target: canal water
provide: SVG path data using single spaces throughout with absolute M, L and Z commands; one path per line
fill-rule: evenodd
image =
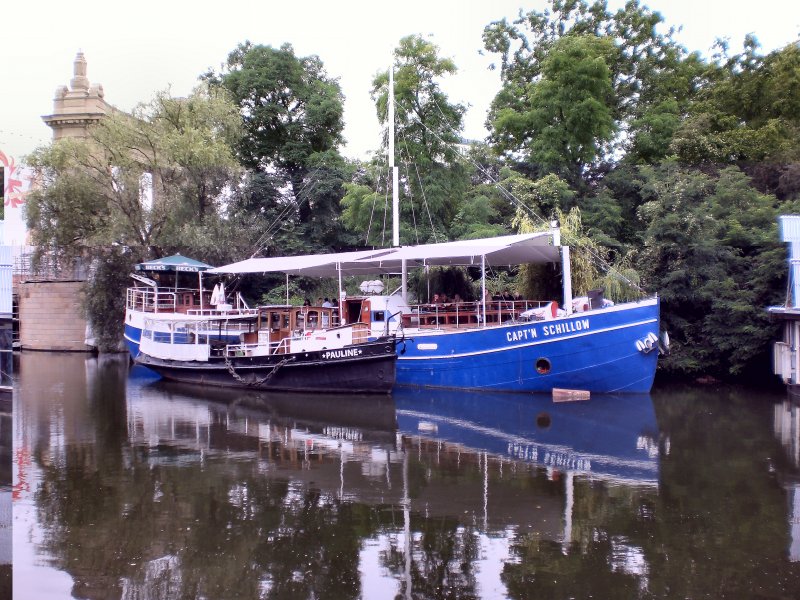
M 169 385 L 141 368 L 129 368 L 126 356 L 93 358 L 80 354 L 22 353 L 17 366 L 13 408 L 13 598 L 59 599 L 440 598 L 800 598 L 800 407 L 788 402 L 782 390 L 759 392 L 710 387 L 656 388 L 650 396 L 596 397 L 584 402 L 555 403 L 547 397 L 400 390 L 390 397 L 291 396 Z

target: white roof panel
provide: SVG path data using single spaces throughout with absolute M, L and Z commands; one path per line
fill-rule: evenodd
M 208 270 L 207 273 L 228 273 L 233 274 L 279 272 L 295 275 L 320 276 L 336 276 L 340 270 L 343 275 L 399 273 L 404 259 L 409 267 L 428 265 L 445 266 L 461 266 L 480 265 L 484 256 L 487 266 L 498 266 L 535 263 L 558 262 L 560 248 L 552 246 L 552 234 L 548 232 L 532 233 L 395 248 L 340 253 L 261 258 L 253 258 Z

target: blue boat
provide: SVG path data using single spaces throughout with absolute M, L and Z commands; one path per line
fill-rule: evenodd
M 576 389 L 599 393 L 648 393 L 652 386 L 659 353 L 654 343 L 659 333 L 659 305 L 657 297 L 636 303 L 580 313 L 550 321 L 517 321 L 493 327 L 454 331 L 443 329 L 431 333 L 407 332 L 409 338 L 401 344 L 397 371 L 399 384 L 428 387 L 517 392 L 550 392 L 555 389 Z

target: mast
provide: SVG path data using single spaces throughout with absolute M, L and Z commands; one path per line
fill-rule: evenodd
M 389 73 L 388 108 L 388 124 L 389 128 L 388 137 L 388 151 L 389 167 L 391 171 L 392 179 L 392 203 L 393 225 L 393 246 L 399 247 L 399 210 L 398 169 L 395 165 L 395 154 L 394 123 L 395 118 L 394 85 L 393 66 L 390 66 Z
M 392 205 L 393 227 L 393 247 L 400 247 L 399 236 L 399 183 L 398 169 L 395 165 L 394 131 L 395 119 L 394 84 L 393 65 L 391 65 L 389 70 L 388 110 L 389 144 L 388 152 L 389 164 L 392 176 Z M 401 269 L 401 296 L 404 303 L 407 303 L 407 267 L 406 260 L 403 258 Z

